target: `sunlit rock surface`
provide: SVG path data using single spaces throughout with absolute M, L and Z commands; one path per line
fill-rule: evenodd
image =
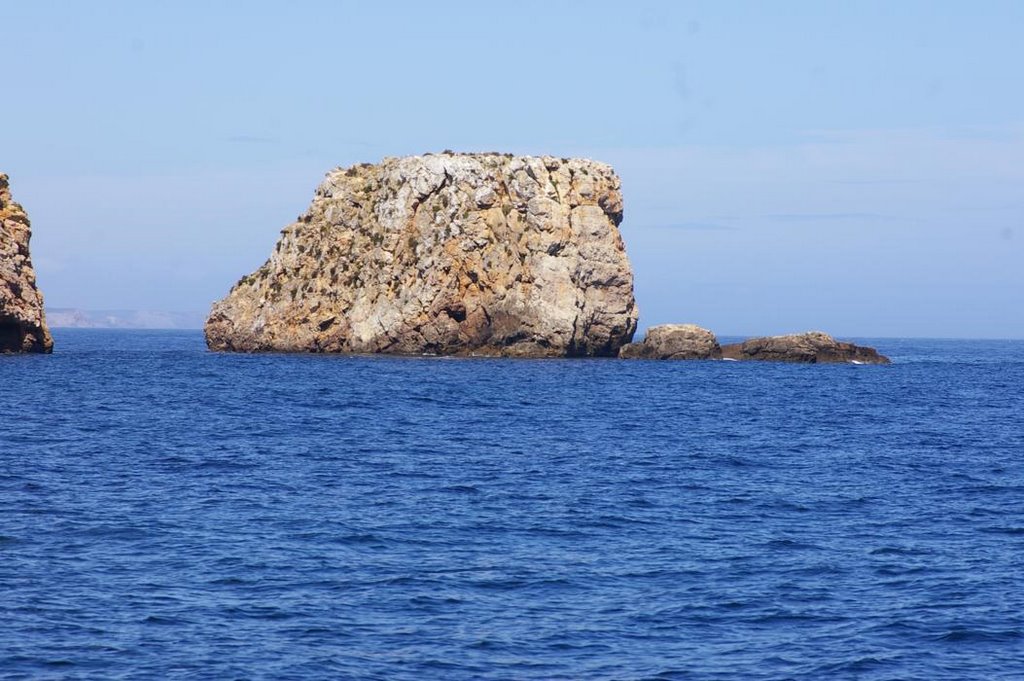
M 610 166 L 592 160 L 449 153 L 399 158 L 332 171 L 320 185 L 307 212 L 286 228 L 267 263 L 241 279 L 224 299 L 214 304 L 205 328 L 208 346 L 215 350 L 531 356 L 613 356 L 633 337 L 638 315 L 633 293 L 633 276 L 618 228 L 623 211 L 619 179 Z
M 29 249 L 31 234 L 29 219 L 22 207 L 12 199 L 7 175 L 0 173 L 0 352 L 28 352 L 47 353 L 52 351 L 53 341 L 46 325 L 42 296 L 36 287 L 36 276 L 32 264 Z
M 622 346 L 619 356 L 625 359 L 716 359 L 721 357 L 721 349 L 715 336 L 711 331 L 692 324 L 666 324 L 648 328 L 645 338 L 641 341 Z
M 740 343 L 723 346 L 722 353 L 724 358 L 740 360 L 755 360 L 809 363 L 840 363 L 887 364 L 891 361 L 873 348 L 860 346 L 848 342 L 838 341 L 828 334 L 820 332 L 806 332 L 808 333 L 756 338 L 750 339 Z

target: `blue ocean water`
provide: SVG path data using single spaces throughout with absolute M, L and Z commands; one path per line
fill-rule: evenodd
M 416 359 L 207 353 L 200 332 L 57 331 L 53 356 L 0 356 L 0 678 L 15 678 L 699 679 L 1021 679 L 1024 671 L 1024 342 L 873 340 L 895 362 L 891 367 L 591 360 Z

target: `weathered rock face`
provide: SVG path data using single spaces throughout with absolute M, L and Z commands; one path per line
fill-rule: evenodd
M 623 211 L 619 179 L 609 166 L 588 160 L 449 153 L 390 159 L 331 172 L 316 191 L 311 207 L 297 221 L 285 228 L 271 258 L 253 274 L 243 277 L 224 299 L 214 304 L 205 329 L 208 346 L 213 350 L 468 354 L 519 356 L 613 356 L 632 338 L 637 320 L 632 274 L 618 227 Z
M 31 235 L 29 219 L 21 206 L 13 201 L 9 188 L 8 176 L 0 173 L 0 352 L 34 352 L 47 353 L 52 351 L 53 342 L 45 322 L 42 296 L 36 288 L 36 279 L 29 252 L 29 244 Z
M 750 339 L 741 343 L 722 346 L 723 357 L 730 359 L 776 361 L 810 363 L 843 363 L 888 364 L 890 359 L 881 355 L 874 349 L 836 340 L 829 335 L 821 332 L 808 332 L 808 333 Z
M 715 336 L 711 331 L 692 324 L 666 324 L 649 328 L 643 341 L 628 344 L 620 348 L 619 357 L 627 359 L 716 359 L 721 357 L 721 349 Z

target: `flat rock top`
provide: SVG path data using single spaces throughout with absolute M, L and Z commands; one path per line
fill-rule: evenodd
M 525 356 L 612 355 L 632 337 L 637 317 L 631 271 L 617 226 L 622 217 L 621 183 L 610 166 L 592 160 L 486 154 L 443 153 L 397 158 L 331 171 L 317 189 L 312 204 L 297 222 L 285 228 L 272 256 L 261 268 L 241 279 L 225 299 L 215 304 L 206 326 L 207 345 L 216 350 L 478 354 Z

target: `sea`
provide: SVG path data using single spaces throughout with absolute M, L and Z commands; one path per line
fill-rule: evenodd
M 219 354 L 206 351 L 200 331 L 56 330 L 52 356 L 0 356 L 0 679 L 1023 679 L 1024 675 L 1024 341 L 863 339 L 894 360 L 890 366 L 592 360 L 530 360 Z

